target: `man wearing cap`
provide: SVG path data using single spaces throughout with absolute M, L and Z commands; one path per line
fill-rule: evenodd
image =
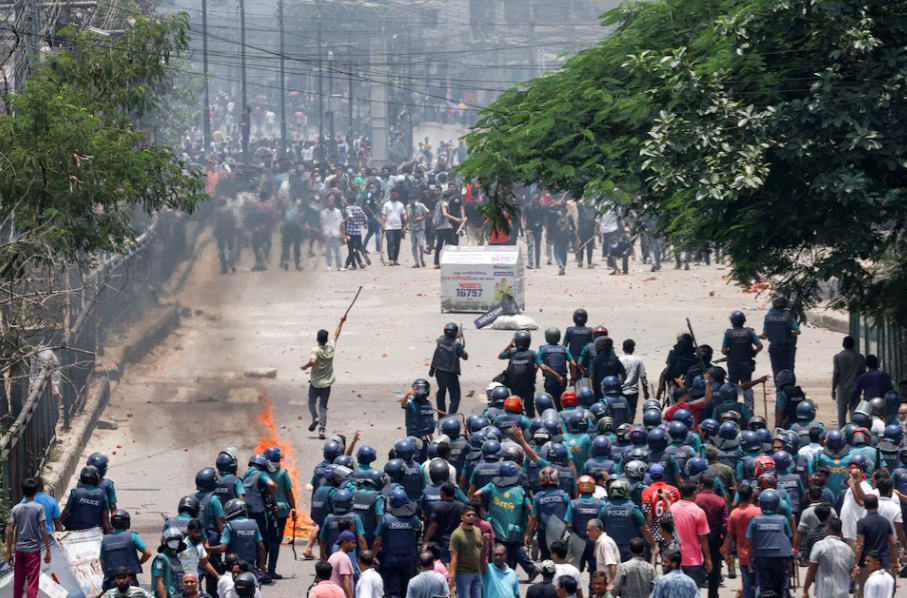
M 556 587 L 553 582 L 556 571 L 555 563 L 551 560 L 543 560 L 540 566 L 542 581 L 531 586 L 527 591 L 526 598 L 557 598 Z
M 128 567 L 123 566 L 117 568 L 114 572 L 115 587 L 109 590 L 103 594 L 102 598 L 150 598 L 150 594 L 142 588 L 136 587 L 131 585 L 132 579 L 132 574 Z
M 353 598 L 353 582 L 354 570 L 352 561 L 350 555 L 356 548 L 357 539 L 355 534 L 348 529 L 340 533 L 338 540 L 340 550 L 332 554 L 327 561 L 332 567 L 331 581 L 344 590 L 345 598 Z

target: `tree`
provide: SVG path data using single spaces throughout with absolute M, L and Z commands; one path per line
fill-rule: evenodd
M 507 189 L 514 182 L 539 181 L 657 215 L 663 232 L 675 238 L 716 241 L 732 261 L 734 276 L 743 281 L 765 273 L 806 304 L 817 300 L 822 282 L 837 278 L 840 290 L 835 305 L 870 314 L 890 316 L 907 325 L 907 243 L 904 239 L 907 209 L 903 196 L 906 178 L 907 108 L 904 79 L 907 5 L 903 0 L 850 2 L 834 0 L 712 0 L 689 3 L 662 0 L 608 12 L 604 23 L 618 25 L 614 32 L 596 47 L 569 59 L 561 71 L 507 92 L 485 110 L 484 117 L 467 138 L 472 153 L 461 170 L 488 186 L 493 201 L 513 210 Z

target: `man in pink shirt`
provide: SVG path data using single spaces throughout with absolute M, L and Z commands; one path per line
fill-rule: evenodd
M 755 574 L 749 569 L 749 539 L 745 536 L 751 520 L 754 516 L 761 514 L 761 509 L 752 503 L 753 491 L 751 486 L 744 484 L 738 488 L 739 505 L 730 513 L 728 525 L 728 532 L 722 548 L 722 552 L 729 567 L 733 564 L 733 558 L 731 552 L 731 544 L 736 538 L 737 554 L 739 560 L 743 586 L 743 598 L 755 598 Z
M 318 561 L 315 565 L 316 584 L 310 590 L 308 594 L 308 598 L 346 598 L 346 595 L 340 587 L 331 580 L 333 569 L 332 565 L 326 561 Z
M 703 582 L 706 573 L 711 571 L 712 563 L 708 547 L 708 536 L 710 529 L 705 513 L 695 502 L 697 486 L 687 481 L 681 488 L 681 500 L 671 506 L 670 510 L 674 521 L 676 533 L 680 540 L 682 557 L 681 570 L 699 585 Z
M 342 589 L 347 598 L 353 598 L 353 583 L 354 569 L 350 555 L 356 548 L 357 538 L 350 530 L 344 530 L 339 537 L 339 549 L 330 556 L 327 561 L 332 567 L 331 581 Z

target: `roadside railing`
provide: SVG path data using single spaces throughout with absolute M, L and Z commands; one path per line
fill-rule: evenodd
M 896 387 L 899 380 L 907 378 L 907 328 L 885 320 L 872 319 L 856 314 L 850 314 L 850 334 L 856 341 L 856 348 L 865 355 L 873 354 L 878 356 L 881 369 L 889 374 Z

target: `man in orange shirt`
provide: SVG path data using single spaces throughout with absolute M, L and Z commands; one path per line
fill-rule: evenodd
M 347 598 L 344 590 L 331 580 L 333 569 L 332 565 L 326 561 L 318 561 L 315 565 L 316 584 L 309 591 L 308 598 Z
M 660 545 L 662 539 L 659 526 L 662 519 L 670 513 L 670 507 L 681 499 L 680 492 L 675 486 L 668 484 L 664 481 L 664 466 L 659 463 L 653 463 L 649 468 L 649 476 L 654 482 L 642 491 L 642 508 L 647 524 L 652 531 L 655 541 Z
M 761 509 L 752 502 L 753 490 L 751 486 L 744 484 L 739 487 L 738 492 L 739 502 L 737 507 L 731 512 L 728 522 L 728 532 L 721 550 L 729 567 L 734 563 L 731 551 L 732 542 L 736 540 L 736 551 L 740 564 L 740 568 L 743 585 L 743 598 L 755 598 L 755 574 L 750 571 L 749 548 L 749 541 L 746 537 L 746 533 L 752 518 L 761 514 Z

